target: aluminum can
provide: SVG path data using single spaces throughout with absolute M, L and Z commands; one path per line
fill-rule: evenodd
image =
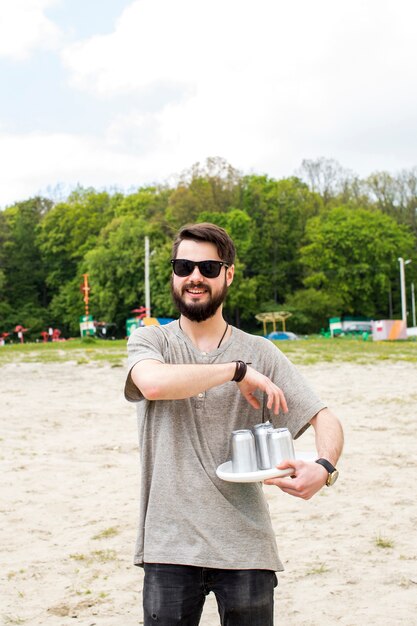
M 268 432 L 275 430 L 273 426 L 268 420 L 267 422 L 261 423 L 254 426 L 253 429 L 255 439 L 255 443 L 258 469 L 262 470 L 271 468 L 271 464 L 269 455 L 267 438 Z
M 267 436 L 268 440 L 268 449 L 271 465 L 272 468 L 279 464 L 284 460 L 289 459 L 295 459 L 295 454 L 292 436 L 287 428 L 278 428 L 268 432 Z
M 232 431 L 232 468 L 234 473 L 254 472 L 257 471 L 257 465 L 255 443 L 254 435 L 251 430 L 245 429 Z

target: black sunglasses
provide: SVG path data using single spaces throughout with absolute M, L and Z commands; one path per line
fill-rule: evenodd
M 180 277 L 185 277 L 191 275 L 194 270 L 195 266 L 197 266 L 202 276 L 209 278 L 214 278 L 218 277 L 223 266 L 227 268 L 230 266 L 227 263 L 213 260 L 206 260 L 197 262 L 185 259 L 172 259 L 171 262 L 175 274 Z

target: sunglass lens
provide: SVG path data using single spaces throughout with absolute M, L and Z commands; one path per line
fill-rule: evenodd
M 218 261 L 204 261 L 200 263 L 199 268 L 202 275 L 208 278 L 214 278 L 218 277 L 220 272 L 221 266 Z
M 185 277 L 190 275 L 193 271 L 194 267 L 194 263 L 188 260 L 180 259 L 178 259 L 174 261 L 173 266 L 175 274 L 176 274 L 181 277 Z

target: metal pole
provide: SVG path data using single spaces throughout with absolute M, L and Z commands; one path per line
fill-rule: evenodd
M 400 272 L 401 292 L 402 314 L 402 318 L 405 323 L 407 328 L 407 315 L 406 296 L 405 273 L 405 266 L 413 261 L 410 259 L 405 260 L 401 257 L 399 257 L 398 260 L 400 264 Z
M 414 283 L 415 282 L 411 283 L 411 291 L 412 309 L 412 313 L 413 327 L 416 327 L 416 317 L 415 300 Z
M 407 324 L 407 319 L 406 300 L 405 281 L 405 277 L 404 260 L 401 256 L 398 259 L 400 266 L 400 280 L 401 296 L 401 300 L 402 320 Z
M 149 238 L 147 235 L 145 238 L 145 299 L 146 317 L 150 317 L 151 315 L 150 289 L 149 274 Z

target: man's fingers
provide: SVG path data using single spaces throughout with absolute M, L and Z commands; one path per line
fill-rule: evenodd
M 279 388 L 280 398 L 280 402 L 283 410 L 286 414 L 288 411 L 288 407 L 285 396 L 282 390 L 280 389 Z
M 288 493 L 295 493 L 296 491 L 292 483 L 292 479 L 289 477 L 285 477 L 287 478 L 273 478 L 264 480 L 264 484 L 271 485 L 279 487 L 282 491 L 284 491 Z
M 284 412 L 288 412 L 288 409 L 285 397 L 281 389 L 280 389 L 274 385 L 272 388 L 267 388 L 266 391 L 268 397 L 267 408 L 269 409 L 273 409 L 274 413 L 278 414 L 281 407 Z
M 268 408 L 271 409 L 274 404 L 274 413 L 278 415 L 280 408 L 285 412 L 288 412 L 288 408 L 286 400 L 284 394 L 280 388 L 274 386 L 274 389 L 268 395 L 269 400 L 268 404 Z
M 311 476 L 312 468 L 315 464 L 299 460 L 286 460 L 276 467 L 283 470 L 292 468 L 294 470 L 292 477 L 280 477 L 268 479 L 264 481 L 265 484 L 277 486 L 282 491 L 290 495 L 307 500 L 311 498 L 323 485 L 322 481 L 316 482 L 312 482 Z
M 278 414 L 279 410 L 282 409 L 285 413 L 288 412 L 288 408 L 285 396 L 282 390 L 274 385 L 275 389 L 275 413 Z
M 300 470 L 304 462 L 299 460 L 287 459 L 280 463 L 276 468 L 280 470 L 293 469 L 294 471 L 291 477 L 280 477 L 268 479 L 264 480 L 265 484 L 275 485 L 285 491 L 291 492 L 295 492 L 293 479 L 297 477 L 297 470 Z
M 239 385 L 241 391 L 249 404 L 255 408 L 260 408 L 260 402 L 253 396 L 253 392 L 258 389 L 264 392 L 267 396 L 267 407 L 276 414 L 278 414 L 281 408 L 285 413 L 288 412 L 288 406 L 283 391 L 278 387 L 267 377 L 249 367 L 248 366 L 247 375 Z
M 265 391 L 267 395 L 268 398 L 267 403 L 267 408 L 271 410 L 272 408 L 275 414 L 279 413 L 280 401 L 279 395 L 275 389 L 268 387 Z
M 278 413 L 280 404 L 279 397 L 273 390 L 267 390 L 266 392 L 268 397 L 267 406 L 268 410 L 273 408 L 274 413 L 276 414 Z
M 260 404 L 257 398 L 251 393 L 247 393 L 244 397 L 245 397 L 249 404 L 255 408 L 255 409 L 259 409 L 260 408 Z
M 275 467 L 280 470 L 285 469 L 292 468 L 295 470 L 300 469 L 303 463 L 304 462 L 299 460 L 293 459 L 286 459 L 278 465 Z

